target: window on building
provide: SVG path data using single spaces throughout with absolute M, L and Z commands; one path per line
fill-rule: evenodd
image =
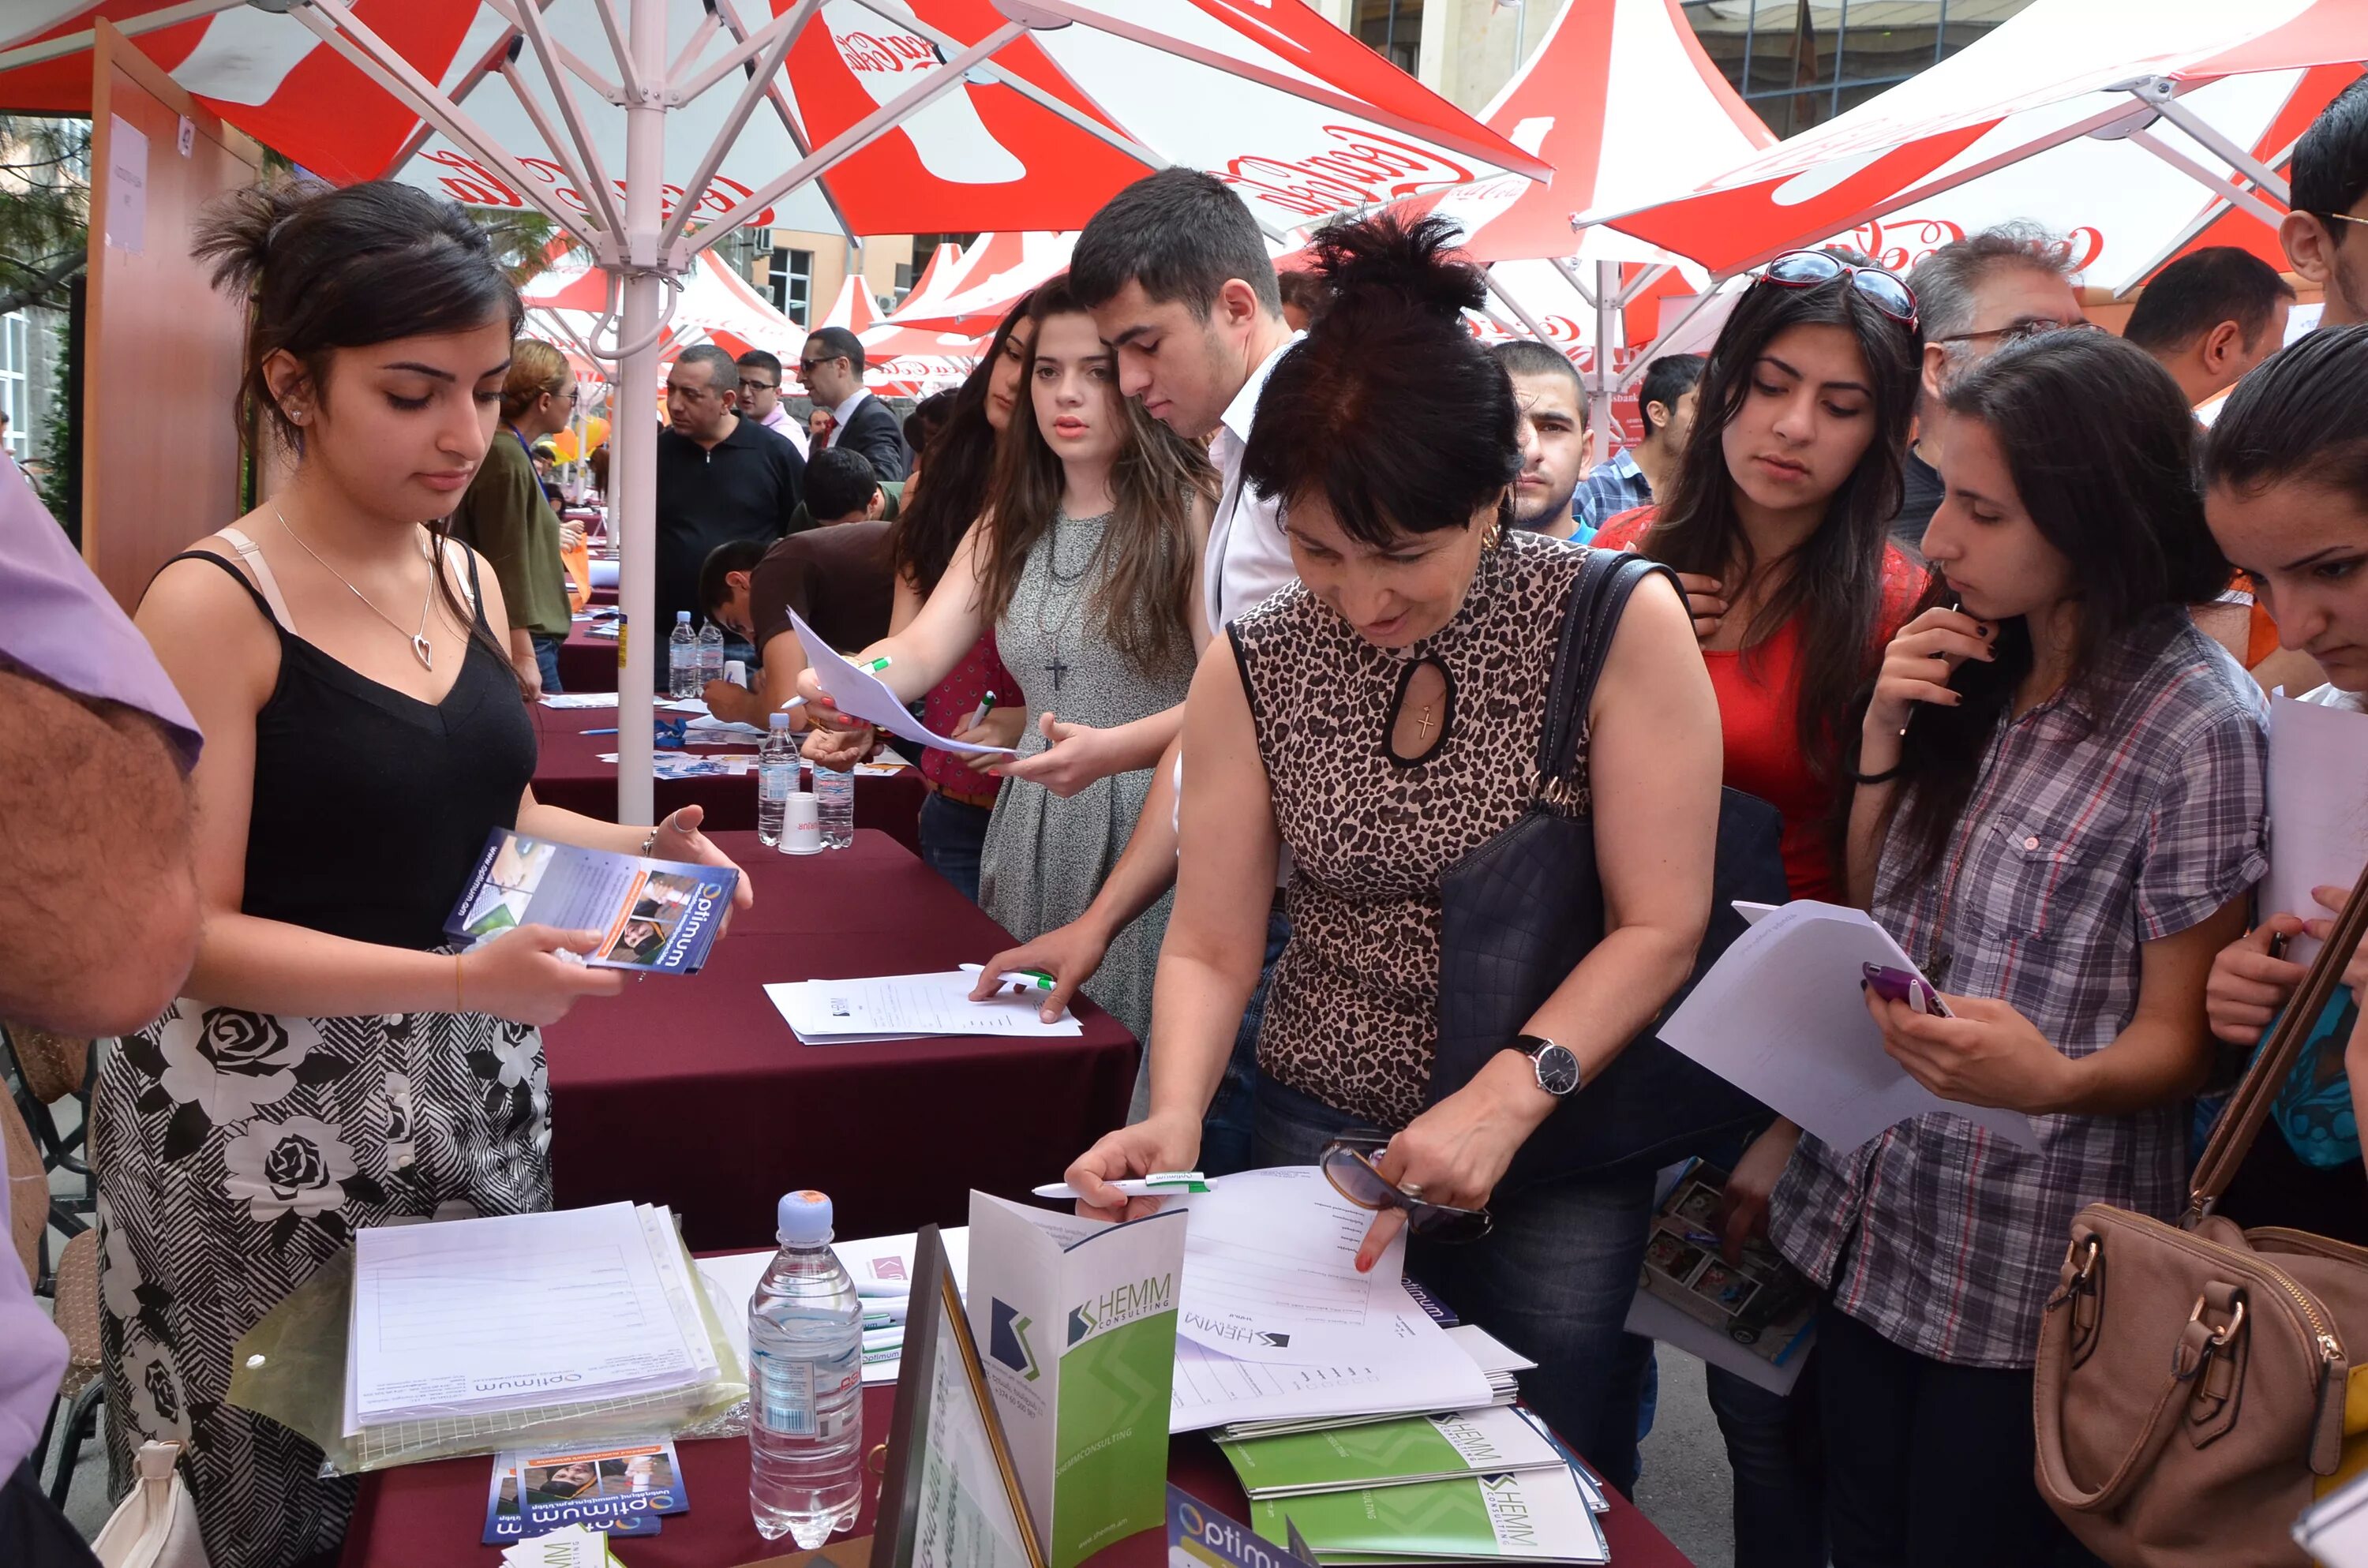
M 4 450 L 19 462 L 30 456 L 29 358 L 32 338 L 29 321 L 21 311 L 0 318 L 0 412 L 5 412 L 8 421 Z
M 1424 0 L 1356 0 L 1353 29 L 1355 36 L 1409 74 L 1418 74 Z
M 771 250 L 768 271 L 768 287 L 773 306 L 802 326 L 808 326 L 814 271 L 814 252 L 778 246 Z
M 916 266 L 911 263 L 900 263 L 895 265 L 893 295 L 888 303 L 888 308 L 892 310 L 901 305 L 909 294 L 916 279 Z
M 1959 51 L 2023 8 L 2030 0 L 1683 0 L 1683 11 L 1709 57 L 1779 137 L 1789 136 L 1835 117 Z

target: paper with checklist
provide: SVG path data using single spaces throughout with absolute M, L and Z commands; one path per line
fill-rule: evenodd
M 791 619 L 818 687 L 841 712 L 921 745 L 961 755 L 1018 756 L 1013 748 L 974 744 L 935 734 L 916 720 L 904 702 L 873 674 L 856 665 L 833 650 L 820 635 L 792 609 Z
M 976 976 L 958 971 L 768 983 L 765 993 L 801 1040 L 809 1045 L 848 1044 L 944 1036 L 985 1036 L 1013 1038 L 1064 1038 L 1082 1035 L 1082 1023 L 1068 1011 L 1052 1024 L 1043 1021 L 1035 997 L 1001 994 L 981 1002 L 969 999 Z
M 2030 1119 L 2021 1113 L 1942 1099 L 1918 1083 L 1884 1049 L 1883 1034 L 1867 1009 L 1861 983 L 1867 962 L 1914 973 L 1916 965 L 1864 910 L 1800 899 L 1763 915 L 1737 937 L 1659 1029 L 1658 1038 L 1841 1152 L 1855 1149 L 1903 1120 L 1934 1112 L 1958 1116 L 2028 1149 L 2038 1145 Z

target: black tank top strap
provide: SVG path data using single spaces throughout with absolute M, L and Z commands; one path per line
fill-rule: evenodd
M 224 572 L 245 591 L 266 620 L 278 631 L 286 631 L 269 600 L 239 566 L 225 557 L 206 551 L 191 550 L 176 554 L 159 566 L 156 575 L 160 575 L 165 568 L 183 561 L 196 561 L 208 562 Z M 155 579 L 152 576 L 151 586 Z

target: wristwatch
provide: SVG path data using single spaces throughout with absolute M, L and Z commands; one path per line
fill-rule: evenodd
M 1543 1037 L 1523 1034 L 1515 1037 L 1508 1048 L 1525 1054 L 1531 1062 L 1539 1087 L 1558 1098 L 1565 1096 L 1580 1086 L 1581 1072 L 1577 1058 L 1566 1048 Z

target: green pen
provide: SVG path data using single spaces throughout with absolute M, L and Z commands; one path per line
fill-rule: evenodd
M 1045 971 L 1034 970 L 1014 970 L 998 972 L 997 982 L 1044 993 L 1052 991 L 1056 983 L 1054 977 Z M 963 972 L 974 974 L 984 972 L 982 964 L 964 963 L 959 966 Z

